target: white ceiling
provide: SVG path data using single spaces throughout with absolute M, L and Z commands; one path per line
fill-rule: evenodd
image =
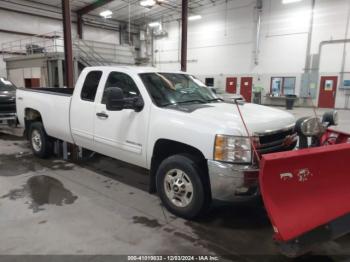
M 89 14 L 98 16 L 100 12 L 108 9 L 113 11 L 112 19 L 128 22 L 129 20 L 129 5 L 130 7 L 130 17 L 131 23 L 140 25 L 155 20 L 167 20 L 178 19 L 181 14 L 181 0 L 167 0 L 160 5 L 157 5 L 149 9 L 139 5 L 140 0 L 115 0 L 93 11 Z M 227 1 L 234 1 L 232 0 L 189 0 L 189 14 L 197 14 L 204 9 L 207 9 L 215 5 L 221 4 Z M 99 0 L 71 0 L 71 8 L 74 12 Z M 34 4 L 38 3 L 61 8 L 61 0 L 28 0 Z

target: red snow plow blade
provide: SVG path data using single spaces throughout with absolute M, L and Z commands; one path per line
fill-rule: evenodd
M 317 243 L 328 241 L 350 232 L 350 145 L 347 138 L 343 140 L 341 144 L 330 145 L 293 151 L 264 155 L 261 162 L 260 181 L 261 191 L 266 209 L 271 220 L 275 233 L 275 238 L 280 245 L 281 251 L 289 256 L 296 256 L 309 251 L 311 246 Z

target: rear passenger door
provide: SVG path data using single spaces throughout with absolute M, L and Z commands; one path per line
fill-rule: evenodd
M 85 79 L 83 83 L 77 83 L 78 90 L 74 93 L 71 104 L 71 117 L 70 121 L 71 125 L 71 130 L 74 141 L 77 145 L 81 146 L 88 149 L 94 150 L 94 145 L 93 136 L 95 120 L 95 102 L 96 94 L 102 77 L 103 71 L 95 70 L 93 71 L 88 71 L 85 76 L 81 75 L 81 79 Z M 79 84 L 83 85 L 79 91 Z

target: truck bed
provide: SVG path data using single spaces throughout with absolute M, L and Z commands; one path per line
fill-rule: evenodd
M 73 142 L 70 129 L 70 106 L 73 89 L 63 88 L 19 88 L 16 93 L 17 111 L 18 117 L 20 124 L 24 126 L 24 121 L 27 109 L 35 110 L 39 112 L 43 121 L 45 129 L 48 135 L 68 142 Z

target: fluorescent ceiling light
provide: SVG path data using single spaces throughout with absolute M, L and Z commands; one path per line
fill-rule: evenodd
M 202 16 L 200 15 L 192 15 L 188 17 L 188 20 L 192 21 L 202 19 Z
M 282 3 L 285 4 L 289 4 L 303 1 L 301 0 L 282 0 Z
M 141 0 L 140 3 L 141 6 L 146 7 L 151 7 L 155 5 L 156 3 L 156 1 L 154 0 Z
M 111 18 L 113 13 L 111 10 L 106 10 L 102 12 L 101 11 L 100 16 L 101 16 L 105 18 Z
M 148 24 L 150 27 L 157 27 L 161 26 L 160 22 L 152 22 Z

